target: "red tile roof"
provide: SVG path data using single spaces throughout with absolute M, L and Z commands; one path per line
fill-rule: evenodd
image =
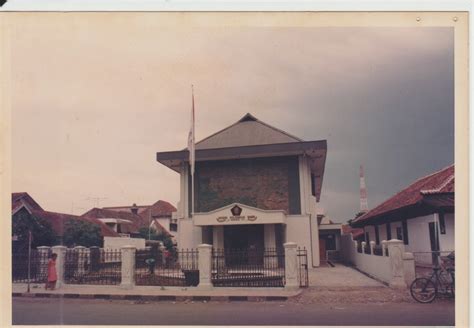
M 364 230 L 361 228 L 355 228 L 349 227 L 351 226 L 347 224 L 343 224 L 341 227 L 342 230 L 342 234 L 348 234 L 352 233 L 353 240 L 364 234 Z
M 12 193 L 12 212 L 24 205 L 26 205 L 29 209 L 30 210 L 43 210 L 43 208 L 26 192 L 20 192 L 16 193 Z
M 168 202 L 161 200 L 159 200 L 156 202 L 147 209 L 141 213 L 139 214 L 143 217 L 147 217 L 150 215 L 149 213 L 151 210 L 151 217 L 153 218 L 166 217 L 171 217 L 172 213 L 176 211 L 177 210 L 173 205 Z
M 64 227 L 66 222 L 73 220 L 77 220 L 87 222 L 98 225 L 100 227 L 102 236 L 118 237 L 119 236 L 116 232 L 100 221 L 94 218 L 82 217 L 68 214 L 52 212 L 40 210 L 35 210 L 31 213 L 37 217 L 45 220 L 50 223 L 53 229 L 58 235 L 62 236 L 64 232 Z
M 419 179 L 395 195 L 363 215 L 353 220 L 353 223 L 360 223 L 367 220 L 376 218 L 400 209 L 415 205 L 422 202 L 424 198 L 424 195 L 433 194 L 454 193 L 454 164 L 439 171 Z
M 137 232 L 139 228 L 144 227 L 148 227 L 149 221 L 139 215 L 124 211 L 117 211 L 106 209 L 94 208 L 81 215 L 81 217 L 85 217 L 98 219 L 105 218 L 111 218 L 127 220 L 132 223 L 128 225 L 126 224 L 121 226 L 125 229 L 122 230 L 123 233 Z

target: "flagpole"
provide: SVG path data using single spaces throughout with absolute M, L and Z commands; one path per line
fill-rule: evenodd
M 192 128 L 191 126 L 192 132 L 192 139 L 191 141 L 192 145 L 192 149 L 193 150 L 189 149 L 190 153 L 192 150 L 192 162 L 190 166 L 191 172 L 191 214 L 194 219 L 195 206 L 194 199 L 195 201 L 194 192 L 194 171 L 195 153 L 194 144 L 195 140 L 194 129 L 195 131 L 194 102 L 194 90 L 193 85 L 191 85 L 192 91 Z

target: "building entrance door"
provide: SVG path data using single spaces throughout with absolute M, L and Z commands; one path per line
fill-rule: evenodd
M 258 264 L 263 263 L 264 233 L 263 225 L 235 225 L 233 226 L 224 226 L 224 247 L 226 251 L 226 262 L 228 265 L 249 264 Z

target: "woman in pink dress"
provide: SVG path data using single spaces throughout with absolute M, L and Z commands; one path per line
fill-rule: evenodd
M 54 252 L 48 262 L 47 281 L 45 288 L 46 289 L 48 289 L 48 287 L 52 290 L 56 289 L 55 288 L 56 283 L 57 279 L 56 264 L 57 254 L 55 253 Z

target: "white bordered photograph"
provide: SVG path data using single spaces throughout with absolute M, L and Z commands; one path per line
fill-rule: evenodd
M 12 191 L 5 195 L 11 223 L 7 236 L 11 291 L 12 325 L 377 325 L 455 325 L 468 296 L 461 280 L 455 289 L 456 277 L 467 272 L 467 123 L 467 13 L 287 13 L 33 12 L 5 14 L 2 57 L 4 116 L 12 123 L 6 130 Z

